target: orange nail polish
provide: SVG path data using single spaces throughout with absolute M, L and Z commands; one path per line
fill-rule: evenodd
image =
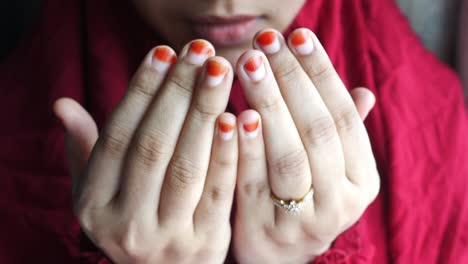
M 263 62 L 262 57 L 258 56 L 254 56 L 248 60 L 245 64 L 244 67 L 246 71 L 253 72 L 257 71 L 259 69 Z
M 207 58 L 212 56 L 214 55 L 214 51 L 207 41 L 199 40 L 195 40 L 190 43 L 190 46 L 188 50 L 187 58 L 190 63 L 195 64 L 203 64 Z
M 225 65 L 217 61 L 213 60 L 209 60 L 206 65 L 206 71 L 207 75 L 206 77 L 207 81 L 210 86 L 216 86 L 220 84 L 223 80 L 226 73 L 227 73 L 228 69 Z
M 258 55 L 254 55 L 243 65 L 244 69 L 248 76 L 252 80 L 255 82 L 262 80 L 265 76 L 266 75 L 266 71 L 264 66 L 263 59 L 262 57 Z
M 229 124 L 221 122 L 220 121 L 219 126 L 220 130 L 224 133 L 228 133 L 232 131 L 233 131 L 234 127 L 234 125 Z
M 308 32 L 304 29 L 300 29 L 293 32 L 290 37 L 290 42 L 293 46 L 293 48 L 296 54 L 302 55 L 306 55 L 310 54 L 314 50 L 314 46 L 311 37 Z
M 243 135 L 247 138 L 254 138 L 257 136 L 258 132 L 259 125 L 259 121 L 258 119 L 252 122 L 246 123 L 245 122 L 242 126 L 244 131 Z
M 214 60 L 211 60 L 207 62 L 207 72 L 210 76 L 217 77 L 223 75 L 227 72 L 227 67 L 221 63 L 218 62 Z
M 168 48 L 163 46 L 164 47 L 157 47 L 154 52 L 153 57 L 153 58 L 163 62 L 169 63 L 173 63 L 175 62 L 177 58 L 175 54 Z
M 292 34 L 291 39 L 291 41 L 294 46 L 298 46 L 303 45 L 306 41 L 306 39 L 302 31 L 296 31 Z
M 175 54 L 169 47 L 165 46 L 158 46 L 160 47 L 156 47 L 153 53 L 152 64 L 159 72 L 164 73 L 168 70 L 173 63 L 177 60 L 177 56 Z
M 279 51 L 279 50 L 281 46 L 278 40 L 277 34 L 275 32 L 271 31 L 266 31 L 257 36 L 256 42 L 259 47 L 267 54 L 273 54 Z
M 192 42 L 190 46 L 190 51 L 197 54 L 211 54 L 212 52 L 211 48 L 204 41 L 200 40 L 196 40 Z
M 234 133 L 235 125 L 234 123 L 228 123 L 224 121 L 219 120 L 218 123 L 218 129 L 220 137 L 224 140 L 228 140 L 232 138 Z M 233 122 L 235 122 L 234 120 Z
M 244 124 L 243 126 L 245 131 L 248 132 L 253 132 L 257 130 L 259 125 L 259 121 L 258 120 L 254 122 L 249 124 Z

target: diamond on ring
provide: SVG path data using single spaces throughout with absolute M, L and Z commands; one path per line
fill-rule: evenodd
M 292 214 L 296 214 L 300 213 L 303 209 L 306 203 L 312 201 L 313 199 L 313 187 L 311 186 L 310 190 L 301 198 L 297 200 L 292 200 L 286 201 L 281 199 L 277 197 L 272 193 L 271 194 L 271 198 L 274 204 L 280 208 L 281 208 L 287 212 Z

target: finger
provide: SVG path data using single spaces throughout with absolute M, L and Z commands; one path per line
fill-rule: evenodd
M 63 125 L 66 131 L 66 149 L 70 170 L 72 186 L 72 194 L 76 194 L 76 188 L 78 188 L 78 184 L 80 177 L 83 173 L 86 166 L 93 147 L 98 137 L 98 133 L 97 126 L 94 120 L 90 115 L 79 103 L 72 99 L 68 98 L 61 98 L 56 101 L 54 105 L 54 113 Z
M 209 230 L 214 230 L 213 227 L 216 226 L 229 225 L 229 220 L 233 199 L 233 195 L 236 181 L 236 177 L 238 156 L 238 150 L 236 126 L 236 117 L 228 113 L 223 113 L 218 117 L 216 131 L 213 142 L 211 154 L 211 158 L 205 183 L 202 196 L 195 212 L 194 221 L 195 229 L 205 233 Z
M 357 110 L 362 120 L 365 120 L 372 109 L 375 105 L 376 100 L 374 95 L 370 90 L 366 88 L 360 87 L 361 88 L 356 88 L 350 91 L 351 96 L 353 100 Z
M 203 69 L 203 73 L 198 84 L 178 142 L 166 174 L 161 192 L 159 208 L 159 218 L 162 224 L 171 224 L 178 223 L 187 219 L 193 219 L 193 214 L 201 196 L 209 163 L 216 118 L 225 111 L 228 102 L 233 76 L 233 71 L 228 61 L 220 57 L 213 57 L 206 62 Z
M 191 102 L 196 82 L 197 73 L 206 59 L 214 54 L 214 49 L 210 43 L 200 40 L 196 40 L 187 44 L 183 49 L 179 59 L 172 69 L 154 100 L 148 108 L 144 117 L 133 138 L 124 167 L 121 189 L 115 202 L 121 205 L 122 211 L 132 214 L 137 214 L 142 217 L 148 216 L 152 220 L 156 214 L 163 179 L 174 150 Z
M 265 51 L 268 58 L 280 90 L 290 112 L 301 137 L 304 146 L 307 151 L 313 183 L 315 191 L 315 199 L 325 205 L 332 203 L 332 199 L 336 197 L 335 192 L 339 190 L 335 186 L 344 176 L 344 160 L 342 155 L 340 140 L 332 118 L 320 95 L 314 85 L 301 66 L 301 65 L 290 50 L 279 32 L 272 29 L 259 32 L 256 36 L 254 43 L 256 47 Z M 301 195 L 305 195 L 306 191 Z
M 134 131 L 144 115 L 146 109 L 165 77 L 167 71 L 176 58 L 174 53 L 168 46 L 158 46 L 148 54 L 134 76 L 130 83 L 129 88 L 124 96 L 118 104 L 112 114 L 107 124 L 99 137 L 90 159 L 89 166 L 84 181 L 83 192 L 81 196 L 92 202 L 93 206 L 100 207 L 106 205 L 111 201 L 118 189 L 120 179 L 119 177 L 123 158 L 126 152 Z
M 295 125 L 288 109 L 282 97 L 268 62 L 264 54 L 258 51 L 253 50 L 245 53 L 240 57 L 237 67 L 237 73 L 244 89 L 247 100 L 252 107 L 259 112 L 262 118 L 263 126 L 263 132 L 269 169 L 269 180 L 272 191 L 275 195 L 285 200 L 298 199 L 302 197 L 309 189 L 311 185 L 311 178 L 309 164 L 305 150 Z
M 201 196 L 209 163 L 212 142 L 216 119 L 226 108 L 233 77 L 233 71 L 228 61 L 220 57 L 213 57 L 206 62 L 189 111 L 182 130 L 175 150 L 167 171 L 162 188 L 159 209 L 159 218 L 162 224 L 173 225 L 193 218 L 193 214 Z
M 296 29 L 289 37 L 288 44 L 291 49 L 302 66 L 315 85 L 333 118 L 337 130 L 341 140 L 346 169 L 346 175 L 349 180 L 356 184 L 367 184 L 370 180 L 367 176 L 373 174 L 367 173 L 370 169 L 375 168 L 375 163 L 366 130 L 350 95 L 333 66 L 327 54 L 317 38 L 309 29 Z
M 241 220 L 244 225 L 255 226 L 259 227 L 258 223 L 263 223 L 267 220 L 274 220 L 274 210 L 270 198 L 270 189 L 268 177 L 267 158 L 266 160 L 265 146 L 262 134 L 262 124 L 260 114 L 253 110 L 246 110 L 239 115 L 238 120 L 239 154 L 237 186 L 237 197 L 236 218 Z

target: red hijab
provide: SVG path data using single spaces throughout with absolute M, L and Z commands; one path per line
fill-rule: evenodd
M 348 87 L 367 86 L 376 94 L 378 103 L 366 122 L 382 178 L 382 192 L 356 225 L 337 238 L 331 250 L 316 260 L 317 263 L 435 263 L 467 263 L 468 208 L 462 204 L 468 201 L 466 190 L 468 174 L 466 158 L 468 153 L 468 125 L 459 83 L 453 73 L 424 50 L 393 2 L 389 0 L 309 0 L 305 5 L 287 31 L 297 27 L 307 27 L 315 31 L 324 44 L 339 73 Z M 44 3 L 41 17 L 15 50 L 0 66 L 0 85 L 2 89 L 0 100 L 0 134 L 0 263 L 40 262 L 45 263 L 107 263 L 105 257 L 96 250 L 79 241 L 83 238 L 71 210 L 70 185 L 64 152 L 63 130 L 53 116 L 52 103 L 60 97 L 72 97 L 86 107 L 101 127 L 126 88 L 129 80 L 143 57 L 154 45 L 165 43 L 138 16 L 127 1 L 48 0 Z M 243 97 L 239 84 L 235 82 L 229 108 L 235 114 L 248 107 Z

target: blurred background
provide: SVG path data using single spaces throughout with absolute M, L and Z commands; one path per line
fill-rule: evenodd
M 465 100 L 468 104 L 468 30 L 464 27 L 468 22 L 468 0 L 396 0 L 426 47 L 458 72 L 465 88 Z M 14 48 L 22 33 L 32 25 L 37 17 L 40 11 L 42 0 L 16 0 L 14 1 L 0 1 L 0 31 L 2 35 L 0 39 L 0 63 L 9 53 Z

